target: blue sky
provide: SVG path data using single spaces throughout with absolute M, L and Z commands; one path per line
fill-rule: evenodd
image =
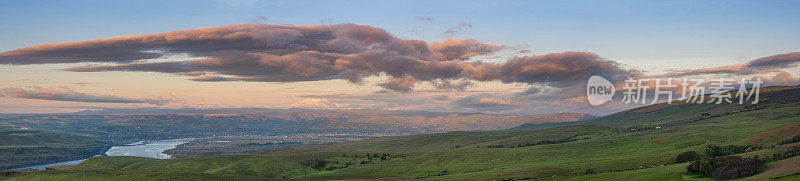
M 383 29 L 402 39 L 415 39 L 427 42 L 442 41 L 451 38 L 474 38 L 484 43 L 531 50 L 530 56 L 569 51 L 590 52 L 620 63 L 626 68 L 643 70 L 650 74 L 659 74 L 671 69 L 698 69 L 742 64 L 757 58 L 800 51 L 800 20 L 799 1 L 532 1 L 269 1 L 265 0 L 127 1 L 26 1 L 7 0 L 0 3 L 0 53 L 47 43 L 81 41 L 128 35 L 148 34 L 207 27 L 216 27 L 240 23 L 254 23 L 310 25 L 351 23 Z M 415 101 L 429 100 L 448 94 L 452 99 L 473 97 L 491 92 L 509 95 L 527 89 L 529 85 L 492 82 L 480 82 L 471 91 L 459 92 L 376 94 L 378 83 L 355 85 L 342 80 L 324 80 L 316 82 L 276 83 L 227 82 L 223 83 L 204 83 L 189 81 L 184 77 L 148 72 L 100 72 L 88 73 L 60 71 L 75 64 L 42 64 L 38 65 L 0 65 L 0 82 L 7 87 L 65 87 L 66 92 L 123 96 L 128 97 L 189 100 L 173 107 L 205 105 L 212 107 L 267 107 L 284 108 L 289 104 L 322 103 L 337 106 L 362 104 L 369 108 L 424 109 L 431 108 L 408 106 Z M 84 103 L 42 102 L 25 105 L 27 100 L 0 96 L 0 112 L 55 112 L 74 111 L 88 108 Z M 532 106 L 507 113 L 540 113 L 561 112 L 560 108 L 542 109 Z M 331 91 L 350 95 L 327 99 L 300 99 L 304 97 L 323 97 Z M 507 51 L 496 53 L 505 58 L 483 60 L 501 62 L 517 54 Z M 460 24 L 469 26 L 454 34 L 443 33 Z M 91 104 L 89 108 L 113 107 L 121 104 Z M 589 113 L 605 114 L 621 108 L 597 110 Z M 798 77 L 797 67 L 782 70 Z M 384 102 L 409 102 L 394 108 Z M 466 111 L 455 108 L 448 111 Z M 421 90 L 431 87 L 417 86 Z M 204 96 L 214 94 L 225 96 Z
M 796 11 L 800 1 L 434 1 L 242 1 L 4 1 L 0 7 L 1 50 L 6 51 L 50 42 L 75 41 L 134 34 L 155 33 L 176 30 L 254 22 L 259 16 L 268 17 L 267 23 L 285 23 L 299 25 L 342 23 L 354 23 L 383 28 L 400 37 L 430 41 L 446 39 L 442 31 L 461 22 L 471 22 L 472 28 L 456 36 L 474 38 L 499 44 L 516 45 L 529 45 L 531 50 L 539 54 L 571 50 L 595 52 L 605 57 L 635 64 L 649 60 L 749 57 L 753 58 L 791 51 L 798 48 L 796 41 L 800 36 L 800 11 Z M 418 20 L 425 17 L 433 18 L 431 22 Z

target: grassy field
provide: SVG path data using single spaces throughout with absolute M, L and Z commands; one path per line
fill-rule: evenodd
M 101 170 L 81 171 L 72 171 L 66 170 L 64 171 L 52 171 L 31 173 L 23 177 L 15 177 L 8 180 L 20 180 L 41 181 L 64 180 L 98 181 L 114 180 L 115 181 L 130 181 L 153 180 L 161 180 L 165 181 L 180 180 L 216 181 L 217 180 L 241 180 L 245 181 L 254 180 L 279 180 L 261 177 L 243 176 L 221 175 L 194 173 L 169 173 L 126 171 L 119 172 L 117 171 Z
M 718 105 L 712 104 L 659 104 L 630 110 L 588 121 L 584 124 L 529 131 L 452 132 L 446 133 L 374 138 L 353 142 L 342 143 L 319 149 L 285 151 L 255 154 L 193 157 L 163 160 L 129 157 L 94 157 L 67 171 L 48 171 L 23 175 L 10 180 L 56 180 L 70 178 L 92 179 L 117 178 L 132 179 L 147 176 L 154 179 L 167 179 L 175 175 L 203 179 L 227 178 L 244 180 L 258 178 L 281 179 L 285 178 L 334 180 L 341 179 L 372 179 L 395 180 L 419 179 L 432 180 L 500 180 L 504 179 L 579 180 L 710 180 L 686 173 L 687 163 L 676 163 L 676 155 L 686 151 L 696 151 L 706 158 L 703 151 L 707 145 L 774 145 L 795 135 L 794 130 L 800 125 L 800 87 L 774 87 L 762 90 L 762 102 L 756 106 L 733 104 Z M 796 179 L 800 168 L 796 157 L 768 163 L 766 171 L 749 179 L 761 180 L 765 178 Z M 744 156 L 767 156 L 796 145 L 784 145 L 738 155 Z M 306 165 L 310 161 L 325 161 L 325 166 Z M 590 168 L 594 173 L 586 174 Z
M 277 151 L 304 149 L 309 149 L 326 147 L 334 143 L 359 140 L 364 138 L 350 137 L 327 137 L 308 135 L 294 135 L 290 136 L 247 136 L 225 137 L 203 138 L 195 139 L 187 143 L 179 145 L 175 148 L 164 151 L 164 153 L 177 157 L 201 156 L 218 155 L 243 154 L 252 153 L 261 153 Z

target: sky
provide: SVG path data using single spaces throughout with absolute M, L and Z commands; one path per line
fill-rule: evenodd
M 590 75 L 602 75 L 611 79 L 631 77 L 762 77 L 773 85 L 797 85 L 800 30 L 800 1 L 379 1 L 275 1 L 253 0 L 167 1 L 0 1 L 0 113 L 47 113 L 109 108 L 277 108 L 425 110 L 511 114 L 538 114 L 564 112 L 579 112 L 602 115 L 628 108 L 633 105 L 587 106 L 580 90 Z

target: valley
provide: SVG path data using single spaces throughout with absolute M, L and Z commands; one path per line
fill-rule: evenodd
M 568 122 L 593 118 L 591 115 L 566 113 L 546 115 L 518 116 L 510 115 L 466 114 L 425 112 L 362 110 L 343 110 L 339 111 L 319 110 L 258 110 L 267 112 L 255 113 L 251 112 L 223 114 L 84 114 L 0 114 L 0 124 L 5 128 L 0 131 L 2 169 L 6 169 L 84 159 L 97 155 L 102 155 L 115 146 L 124 146 L 131 143 L 184 138 L 199 138 L 176 148 L 168 150 L 164 153 L 180 157 L 255 153 L 302 149 L 323 148 L 335 143 L 360 140 L 365 138 L 443 132 L 451 130 L 473 130 L 504 129 L 527 123 L 560 122 Z M 229 112 L 236 112 L 236 110 L 223 110 Z M 498 127 L 486 127 L 492 125 Z
M 271 136 L 301 134 L 335 134 L 353 137 L 365 137 L 386 136 L 455 131 L 488 130 L 506 129 L 528 123 L 569 122 L 594 118 L 587 114 L 566 113 L 537 115 L 502 115 L 396 111 L 366 110 L 343 110 L 339 111 L 323 110 L 303 110 L 295 112 L 282 112 L 273 112 L 238 114 L 139 114 L 135 115 L 117 114 L 27 114 L 20 115 L 10 114 L 0 115 L 0 125 L 16 129 L 52 130 L 83 135 L 118 144 L 125 144 L 139 141 L 169 139 L 238 136 Z
M 629 110 L 599 118 L 579 121 L 565 126 L 520 131 L 519 127 L 509 130 L 487 131 L 453 131 L 442 133 L 376 137 L 315 147 L 259 153 L 186 157 L 164 160 L 129 157 L 94 157 L 68 170 L 36 172 L 8 178 L 12 180 L 45 180 L 53 178 L 84 179 L 135 179 L 147 175 L 162 179 L 186 179 L 209 180 L 224 179 L 243 180 L 279 179 L 285 178 L 323 180 L 355 179 L 405 180 L 409 179 L 438 180 L 489 180 L 494 179 L 517 180 L 684 180 L 709 179 L 703 176 L 688 173 L 686 169 L 692 162 L 678 162 L 676 156 L 691 151 L 698 153 L 697 161 L 712 157 L 710 148 L 725 148 L 744 147 L 749 149 L 725 154 L 747 158 L 757 156 L 765 161 L 765 169 L 751 178 L 794 179 L 800 170 L 794 167 L 796 155 L 792 150 L 800 150 L 800 146 L 793 137 L 800 136 L 794 131 L 800 124 L 800 101 L 794 95 L 800 94 L 800 87 L 770 87 L 762 89 L 763 103 L 757 107 L 735 104 L 704 104 L 700 105 L 678 104 L 657 104 Z

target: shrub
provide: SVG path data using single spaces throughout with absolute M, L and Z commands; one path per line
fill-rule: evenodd
M 712 171 L 713 171 L 713 168 L 709 160 L 697 160 L 693 162 L 687 167 L 687 171 L 690 173 L 698 174 L 704 176 L 710 176 Z
M 688 172 L 705 176 L 709 176 L 715 179 L 728 179 L 741 178 L 754 175 L 760 172 L 764 169 L 764 162 L 756 156 L 751 158 L 744 159 L 737 156 L 727 156 L 701 160 L 697 160 L 691 163 L 687 168 Z
M 736 145 L 720 146 L 712 145 L 708 145 L 705 150 L 706 154 L 710 157 L 715 157 L 731 155 L 741 153 L 752 151 L 754 151 L 762 149 L 762 147 L 760 146 L 755 147 L 747 145 L 741 146 Z
M 762 159 L 766 162 L 776 161 L 794 157 L 799 156 L 800 156 L 800 146 L 794 146 L 790 148 L 781 153 L 774 153 L 772 156 L 772 157 L 767 156 L 767 158 Z
M 754 175 L 760 172 L 764 169 L 764 165 L 763 161 L 756 156 L 756 157 L 746 159 L 739 161 L 727 162 L 721 167 L 712 172 L 712 178 L 719 179 L 730 179 L 741 178 Z
M 695 160 L 698 156 L 698 154 L 694 151 L 686 151 L 688 152 L 684 152 L 678 155 L 676 161 L 677 159 L 677 163 L 681 163 L 688 162 Z
M 781 141 L 777 144 L 779 145 L 783 145 L 795 143 L 800 142 L 800 134 L 798 135 L 797 135 L 791 138 L 784 140 Z
M 525 144 L 519 143 L 521 144 L 516 145 L 516 147 L 523 147 L 539 145 L 553 144 L 557 144 L 575 141 L 586 139 L 591 139 L 592 137 L 579 138 L 575 138 L 581 135 L 575 135 L 570 137 L 559 140 L 543 140 L 531 143 L 529 142 L 523 143 Z M 491 146 L 487 146 L 487 148 L 515 148 L 515 146 L 513 145 L 505 146 L 507 145 L 489 145 Z M 478 148 L 480 147 L 479 145 Z
M 265 143 L 247 143 L 242 146 L 270 146 L 275 144 L 271 142 L 267 142 Z
M 325 167 L 326 166 L 328 162 L 325 160 L 316 158 L 316 159 L 303 160 L 298 164 L 302 165 L 317 169 L 321 169 Z

